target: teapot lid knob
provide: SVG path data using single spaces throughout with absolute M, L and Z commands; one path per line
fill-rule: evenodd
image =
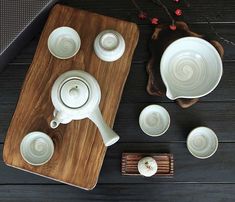
M 86 83 L 80 79 L 74 78 L 75 79 L 68 80 L 63 84 L 60 90 L 60 97 L 63 104 L 70 108 L 72 108 L 74 109 L 82 107 L 88 101 L 89 97 L 89 89 Z

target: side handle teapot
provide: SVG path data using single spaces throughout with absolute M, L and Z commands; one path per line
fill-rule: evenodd
M 55 108 L 53 115 L 54 115 L 54 119 L 50 123 L 51 128 L 57 128 L 61 124 L 66 124 L 74 120 L 80 120 L 85 118 L 89 118 L 98 128 L 103 139 L 105 146 L 109 146 L 115 143 L 119 140 L 119 136 L 110 128 L 104 120 L 100 111 L 99 106 L 100 101 L 101 97 L 101 91 L 98 83 L 95 78 L 88 73 L 84 71 L 78 70 L 73 70 L 64 73 L 57 78 L 52 88 L 51 95 L 52 102 Z

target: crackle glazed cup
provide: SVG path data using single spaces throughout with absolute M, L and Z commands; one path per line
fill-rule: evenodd
M 26 162 L 32 165 L 37 166 L 43 165 L 49 161 L 53 155 L 54 151 L 54 145 L 52 139 L 46 134 L 42 132 L 36 131 L 35 131 L 26 135 L 23 139 L 20 145 L 20 151 L 21 155 Z
M 145 107 L 140 114 L 139 119 L 139 123 L 140 127 L 144 133 L 150 136 L 155 137 L 163 135 L 168 129 L 170 125 L 170 116 L 167 110 L 163 107 L 159 105 L 150 105 L 146 107 Z
M 125 43 L 124 39 L 121 34 L 114 30 L 104 30 L 106 31 L 102 31 L 96 38 L 94 42 L 94 50 L 97 56 L 98 57 L 102 60 L 104 61 L 111 62 L 118 60 L 124 53 L 125 49 Z
M 197 158 L 201 159 L 205 159 L 211 157 L 216 151 L 218 147 L 218 139 L 214 131 L 209 128 L 205 127 L 197 127 L 190 132 L 187 139 L 187 147 L 190 153 Z
M 57 58 L 62 59 L 67 59 L 72 57 L 75 55 L 76 55 L 80 48 L 81 44 L 81 40 L 79 35 L 73 28 L 63 26 L 65 27 L 60 27 L 54 30 L 53 30 L 48 39 L 48 48 L 51 54 Z
M 160 64 L 160 68 L 161 76 L 166 87 L 167 88 L 166 95 L 169 99 L 174 100 L 180 98 L 198 98 L 206 95 L 213 91 L 219 83 L 222 77 L 223 67 L 221 58 L 214 46 L 205 40 L 195 37 L 186 37 L 179 39 L 170 44 L 164 52 L 162 56 Z

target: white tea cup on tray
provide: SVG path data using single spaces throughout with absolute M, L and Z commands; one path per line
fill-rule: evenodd
M 97 56 L 98 57 L 102 60 L 108 62 L 112 62 L 117 60 L 124 54 L 125 48 L 125 42 L 123 36 L 118 32 L 114 30 L 105 30 L 100 33 L 97 36 L 94 42 L 94 50 Z
M 79 34 L 73 28 L 64 26 L 53 30 L 48 39 L 48 48 L 51 54 L 57 58 L 62 59 L 67 59 L 72 57 L 75 55 L 76 55 L 80 48 L 81 44 L 81 40 Z
M 54 145 L 52 139 L 46 134 L 42 132 L 36 131 L 32 132 L 31 132 L 26 135 L 21 142 L 20 147 L 20 152 L 23 159 L 28 163 L 32 165 L 37 166 L 42 165 L 46 163 L 52 158 L 54 151 Z

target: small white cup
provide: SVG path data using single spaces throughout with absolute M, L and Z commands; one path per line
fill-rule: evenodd
M 187 147 L 190 153 L 197 158 L 201 159 L 205 159 L 211 157 L 216 151 L 218 147 L 218 139 L 214 131 L 209 128 L 205 127 L 197 127 L 190 132 L 187 139 Z
M 119 59 L 123 54 L 125 50 L 125 43 L 124 39 L 121 34 L 116 31 L 112 30 L 106 30 L 102 32 L 101 32 L 96 38 L 94 42 L 94 50 L 96 54 L 101 60 L 109 62 L 115 61 Z
M 42 165 L 46 163 L 50 160 L 53 155 L 54 151 L 54 145 L 52 139 L 46 134 L 42 132 L 36 131 L 28 134 L 24 137 L 20 145 L 20 151 L 23 158 L 26 162 L 32 165 L 37 166 Z
M 81 44 L 81 40 L 79 35 L 75 30 L 70 27 L 60 27 L 56 29 L 50 34 L 50 35 L 48 39 L 48 48 L 52 55 L 60 59 L 67 59 L 73 57 L 79 51 Z
M 170 116 L 166 109 L 163 107 L 159 105 L 149 105 L 143 109 L 139 117 L 139 123 L 140 127 L 144 133 L 150 136 L 154 137 L 162 135 L 167 131 L 170 125 Z

